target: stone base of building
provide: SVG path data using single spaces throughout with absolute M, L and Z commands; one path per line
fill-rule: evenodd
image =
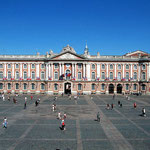
M 58 94 L 60 95 L 65 92 L 62 91 L 59 91 Z
M 83 94 L 86 95 L 90 95 L 91 93 L 91 91 L 83 91 Z
M 53 91 L 47 91 L 46 94 L 53 95 Z
M 71 91 L 72 95 L 77 95 L 77 91 L 72 91 L 72 93 Z
M 36 94 L 40 94 L 40 91 L 36 91 Z
M 100 91 L 96 91 L 97 96 L 98 95 L 101 94 Z

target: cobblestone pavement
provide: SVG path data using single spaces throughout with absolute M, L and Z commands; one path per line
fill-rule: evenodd
M 30 99 L 30 95 L 27 95 L 27 108 L 24 110 L 24 98 L 26 95 L 22 95 L 17 98 L 17 105 L 12 102 L 13 96 L 11 96 L 11 101 L 8 101 L 6 95 L 6 100 L 4 101 L 0 98 L 0 121 L 1 125 L 0 132 L 0 150 L 57 150 L 55 149 L 64 150 L 150 150 L 150 96 L 131 96 L 131 100 L 128 101 L 123 95 L 117 95 L 113 100 L 111 95 L 100 95 L 86 96 L 80 96 L 79 99 L 75 100 L 72 97 L 71 101 L 67 96 L 60 97 L 54 102 L 54 96 L 42 95 L 33 95 L 33 100 Z M 58 113 L 60 110 L 61 114 L 67 113 L 67 119 L 65 120 L 66 126 L 66 130 L 64 131 L 60 130 L 60 120 L 57 119 L 57 113 Z M 4 130 L 2 123 L 5 116 L 8 120 L 8 128 Z M 97 112 L 100 112 L 101 119 L 100 123 L 96 121 Z M 114 103 L 114 109 L 106 109 L 106 105 Z M 146 110 L 146 117 L 141 116 L 143 106 Z M 40 97 L 40 103 L 38 107 L 35 107 L 35 101 Z M 52 108 L 52 104 L 56 102 L 56 109 L 53 113 Z M 118 106 L 118 100 L 122 103 L 123 107 L 122 108 Z M 134 101 L 137 105 L 137 109 L 134 109 L 133 106 Z

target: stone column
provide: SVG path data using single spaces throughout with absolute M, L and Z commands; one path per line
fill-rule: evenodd
M 85 64 L 83 62 L 83 76 L 85 79 Z
M 97 64 L 97 78 L 100 77 L 100 64 Z
M 108 64 L 106 64 L 106 73 L 107 79 L 109 77 L 108 72 Z
M 59 76 L 63 75 L 62 74 L 62 73 L 61 70 L 62 72 L 61 64 L 60 62 L 59 65 Z
M 133 78 L 133 71 L 132 67 L 133 68 L 132 64 L 130 64 L 131 68 L 131 70 L 130 68 L 131 73 L 130 78 Z
M 76 71 L 77 66 L 76 68 L 77 63 L 75 63 L 75 72 L 73 73 L 75 73 L 74 77 L 76 78 L 74 79 L 78 79 L 76 77 L 77 69 Z
M 141 65 L 139 64 L 138 68 L 139 66 L 138 73 L 138 82 L 140 79 L 141 69 Z
M 50 64 L 48 64 L 48 77 L 50 77 Z
M 116 71 L 116 63 L 115 66 L 115 78 L 117 78 Z
M 22 63 L 20 63 L 20 78 L 23 78 L 22 73 Z
M 39 77 L 39 64 L 36 64 L 36 78 Z
M 4 63 L 4 77 L 6 77 L 6 65 L 8 64 Z
M 30 63 L 28 63 L 28 77 L 31 77 L 30 72 Z
M 72 63 L 72 77 L 74 77 L 74 63 Z
M 91 75 L 90 64 L 91 63 L 87 63 L 87 79 L 88 81 L 91 80 L 90 73 Z
M 62 74 L 64 74 L 64 63 L 62 63 Z
M 150 64 L 148 62 L 147 64 L 147 82 L 149 79 L 149 66 Z
M 14 75 L 14 64 L 12 64 L 12 78 L 16 77 Z
M 124 69 L 125 64 L 123 64 L 123 78 L 125 78 Z
M 53 63 L 51 63 L 51 77 L 53 81 Z
M 87 64 L 85 62 L 85 77 L 87 77 Z
M 48 80 L 48 75 L 49 71 L 48 68 L 49 70 L 48 66 L 49 67 L 47 63 L 46 65 L 46 80 Z

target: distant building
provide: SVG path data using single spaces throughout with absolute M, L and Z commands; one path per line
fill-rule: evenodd
M 122 56 L 102 56 L 98 53 L 96 56 L 90 55 L 87 44 L 83 55 L 78 55 L 74 49 L 68 45 L 62 49 L 62 50 L 59 54 L 55 54 L 52 50 L 44 55 L 40 55 L 38 52 L 37 55 L 0 55 L 0 93 L 36 93 L 59 94 L 63 93 L 70 94 L 103 94 L 101 93 L 110 94 L 114 94 L 112 93 L 121 94 L 131 93 L 135 94 L 140 93 L 146 94 L 150 94 L 150 54 L 144 52 L 139 50 L 131 53 L 128 53 Z

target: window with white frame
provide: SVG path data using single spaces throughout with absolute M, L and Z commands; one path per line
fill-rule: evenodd
M 34 80 L 35 78 L 35 72 L 32 72 L 31 75 L 31 79 Z
M 19 88 L 19 84 L 17 82 L 16 84 L 16 90 L 20 89 Z
M 102 74 L 102 77 L 101 77 L 104 81 L 105 77 L 105 72 L 102 72 L 101 76 Z
M 17 79 L 18 81 L 19 77 L 19 72 L 17 70 L 15 74 L 15 79 Z
M 126 90 L 129 90 L 129 84 L 126 84 Z
M 143 71 L 144 70 L 146 69 L 146 65 L 144 63 L 142 66 Z
M 82 85 L 80 84 L 78 84 L 78 90 L 82 90 Z
M 101 86 L 101 90 L 105 90 L 105 84 L 102 84 Z
M 113 72 L 110 72 L 110 79 L 113 79 Z
M 58 84 L 54 84 L 54 89 L 55 91 L 58 90 Z
M 8 64 L 8 69 L 11 69 L 11 64 Z
M 137 80 L 137 72 L 134 72 L 133 79 L 136 80 Z
M 129 65 L 127 63 L 126 67 L 127 71 L 129 69 Z
M 24 64 L 23 67 L 25 69 L 27 69 L 27 64 Z
M 0 79 L 3 79 L 3 73 L 4 72 L 0 71 Z
M 81 72 L 78 72 L 78 79 L 81 80 L 82 79 Z
M 142 84 L 142 90 L 146 90 L 146 85 L 144 84 Z
M 0 64 L 0 68 L 3 68 L 3 64 Z
M 35 64 L 32 64 L 31 67 L 33 69 L 35 69 Z
M 92 80 L 95 80 L 95 72 L 92 72 Z
M 118 72 L 118 80 L 121 80 L 121 72 Z
M 135 83 L 133 86 L 133 90 L 137 90 L 137 85 Z
M 25 70 L 23 74 L 23 79 L 25 79 L 26 81 L 27 77 L 27 72 Z
M 8 87 L 7 87 L 9 91 L 11 89 L 11 85 L 12 84 L 8 83 Z
M 80 64 L 78 64 L 78 69 L 81 69 L 82 67 L 82 65 Z
M 0 83 L 0 89 L 3 89 L 3 85 L 4 84 Z
M 104 70 L 105 69 L 105 65 L 103 63 L 102 65 L 102 69 Z
M 126 79 L 129 79 L 129 72 L 126 72 Z
M 58 72 L 54 72 L 54 80 L 58 80 Z
M 70 67 L 70 64 L 67 63 L 66 66 L 67 68 Z
M 8 71 L 8 80 L 12 79 L 11 78 L 11 73 L 12 72 Z
M 113 68 L 113 65 L 111 63 L 110 65 L 110 70 L 114 69 Z
M 45 64 L 41 64 L 41 69 L 44 69 L 45 68 Z
M 15 64 L 15 68 L 18 69 L 19 68 L 19 64 Z
M 121 70 L 121 66 L 122 65 L 118 64 L 118 70 Z
M 58 63 L 55 63 L 54 65 L 54 69 L 57 69 L 58 67 Z
M 137 70 L 137 66 L 138 65 L 134 64 L 134 70 Z
M 33 87 L 31 87 L 33 91 L 34 89 L 35 91 L 35 84 L 33 82 L 31 86 Z
M 95 70 L 95 64 L 92 64 L 92 70 Z
M 41 86 L 41 90 L 45 90 L 45 84 L 42 83 Z
M 41 80 L 44 80 L 45 78 L 45 72 L 42 71 L 41 74 Z
M 146 75 L 145 72 L 142 72 L 142 80 L 145 80 L 146 79 Z
M 27 90 L 27 84 L 25 83 L 23 84 L 24 90 Z
M 93 82 L 91 89 L 94 90 L 95 90 L 95 84 Z

